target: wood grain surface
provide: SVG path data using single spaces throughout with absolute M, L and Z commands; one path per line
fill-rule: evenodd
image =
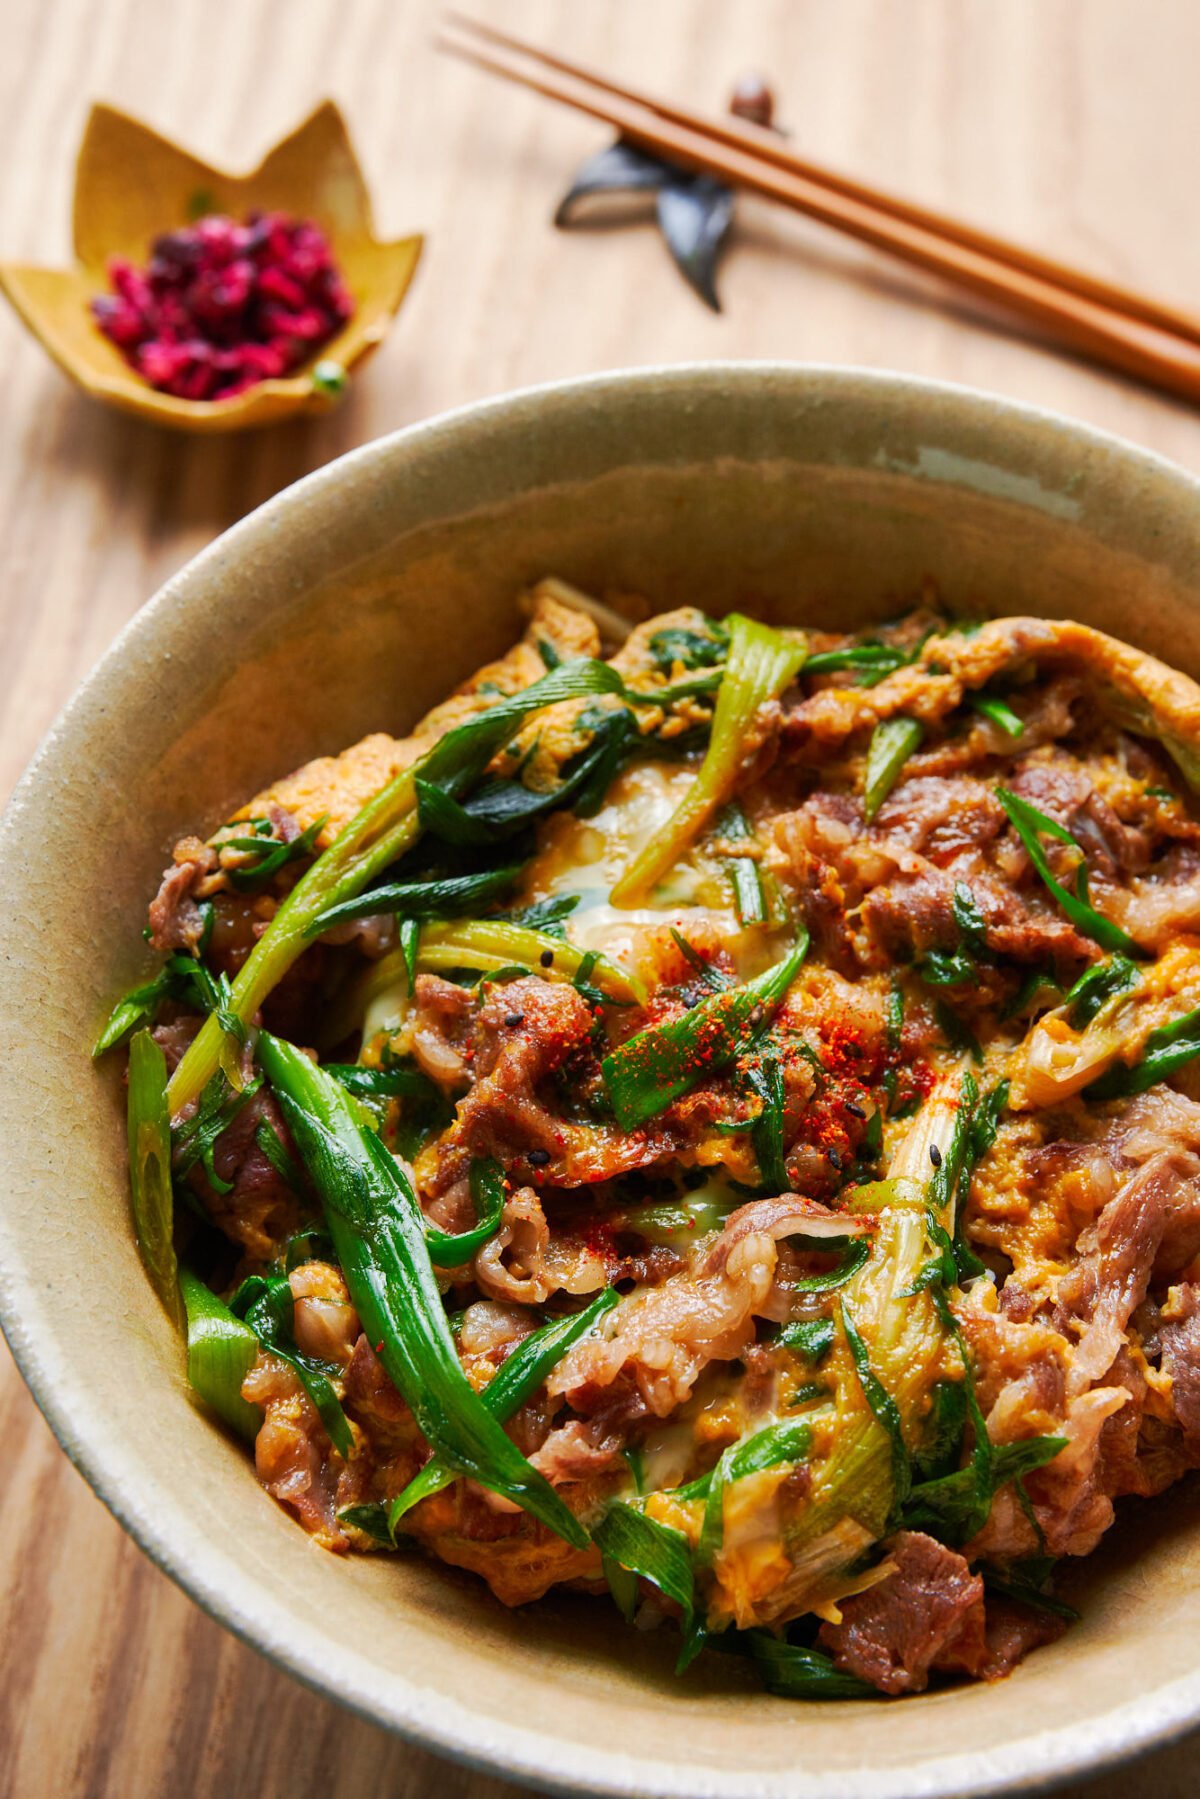
M 730 356 L 866 363 L 955 380 L 1063 410 L 1200 469 L 1200 414 L 1058 355 L 939 287 L 798 219 L 744 201 L 722 279 L 725 314 L 714 317 L 686 290 L 650 228 L 557 235 L 548 222 L 568 173 L 605 135 L 582 120 L 434 54 L 432 0 L 0 0 L 0 255 L 53 262 L 67 256 L 73 159 L 90 99 L 107 97 L 219 161 L 246 166 L 325 93 L 345 107 L 387 232 L 427 231 L 427 254 L 397 331 L 342 408 L 328 419 L 230 440 L 177 438 L 105 412 L 76 395 L 10 315 L 0 317 L 0 786 L 6 794 L 57 708 L 136 608 L 214 534 L 296 478 L 365 439 L 488 393 L 612 366 Z M 1195 171 L 1200 162 L 1200 7 L 1192 0 L 555 0 L 472 0 L 475 11 L 660 91 L 715 108 L 743 69 L 764 69 L 803 152 L 1185 306 L 1200 293 Z M 0 1795 L 441 1795 L 445 1799 L 499 1799 L 517 1789 L 424 1755 L 303 1690 L 209 1621 L 143 1558 L 67 1464 L 5 1354 L 0 1374 Z M 1079 1799 L 1181 1799 L 1196 1792 L 1200 1738 L 1071 1791 Z

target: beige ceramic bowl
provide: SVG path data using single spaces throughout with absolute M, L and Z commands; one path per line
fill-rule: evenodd
M 963 1686 L 904 1701 L 802 1706 L 764 1696 L 736 1661 L 710 1654 L 678 1682 L 668 1643 L 627 1631 L 601 1602 L 564 1596 L 508 1613 L 468 1576 L 410 1557 L 337 1559 L 317 1551 L 257 1487 L 245 1456 L 188 1401 L 180 1348 L 140 1269 L 128 1221 L 118 1071 L 93 1072 L 87 1047 L 109 1000 L 145 966 L 138 926 L 169 845 L 183 829 L 213 826 L 271 775 L 373 728 L 401 728 L 514 634 L 513 590 L 547 570 L 593 590 L 639 588 L 657 603 L 759 609 L 776 618 L 856 625 L 906 605 L 930 575 L 953 606 L 1069 614 L 1118 632 L 1200 676 L 1200 492 L 1190 477 L 1111 438 L 981 395 L 855 371 L 746 365 L 618 375 L 535 391 L 471 408 L 360 449 L 278 497 L 211 546 L 142 611 L 66 709 L 18 789 L 0 834 L 0 914 L 7 921 L 0 978 L 1 1314 L 16 1357 L 67 1453 L 146 1551 L 209 1611 L 291 1672 L 370 1717 L 451 1754 L 548 1787 L 620 1794 L 875 1799 L 1026 1791 L 1118 1759 L 1200 1720 L 1200 1643 L 1194 1627 L 1200 1544 L 1194 1487 L 1130 1510 L 1074 1587 L 1084 1622 L 997 1686 Z

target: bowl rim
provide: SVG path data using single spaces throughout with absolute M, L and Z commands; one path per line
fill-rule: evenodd
M 20 1277 L 0 1258 L 0 1326 L 19 1370 L 66 1457 L 148 1558 L 212 1618 L 306 1687 L 368 1721 L 460 1764 L 551 1792 L 681 1799 L 738 1799 L 750 1793 L 782 1799 L 828 1799 L 835 1789 L 827 1776 L 765 1770 L 740 1777 L 618 1752 L 593 1759 L 585 1777 L 553 1765 L 534 1730 L 511 1723 L 492 1726 L 488 1738 L 466 1744 L 456 1722 L 469 1711 L 440 1696 L 431 1701 L 403 1676 L 390 1676 L 387 1692 L 363 1693 L 353 1674 L 365 1658 L 327 1648 L 317 1629 L 272 1600 L 248 1598 L 222 1580 L 219 1556 L 181 1552 L 172 1524 L 139 1503 L 126 1464 L 74 1396 L 60 1391 L 21 1315 Z M 949 406 L 965 421 L 989 417 L 1050 431 L 1063 445 L 1112 454 L 1129 473 L 1140 472 L 1170 490 L 1179 505 L 1200 499 L 1200 478 L 1158 453 L 1055 410 L 1012 400 L 987 390 L 892 370 L 849 364 L 746 359 L 653 364 L 549 381 L 472 401 L 360 444 L 271 496 L 191 557 L 134 614 L 77 687 L 42 737 L 0 816 L 0 868 L 46 763 L 90 697 L 110 681 L 129 653 L 167 612 L 188 605 L 190 591 L 251 540 L 267 515 L 285 513 L 402 450 L 439 449 L 479 423 L 518 422 L 549 403 L 570 405 L 646 391 L 647 398 L 671 389 L 712 390 L 790 382 L 800 391 L 815 384 L 834 398 L 859 394 Z M 1001 1767 L 993 1750 L 985 1768 L 978 1751 L 948 1754 L 883 1776 L 866 1767 L 836 1775 L 838 1799 L 933 1799 L 943 1795 L 1046 1792 L 1072 1778 L 1109 1770 L 1179 1738 L 1200 1722 L 1200 1665 L 1152 1695 L 1138 1695 L 1098 1725 L 1094 1718 L 1010 1743 Z

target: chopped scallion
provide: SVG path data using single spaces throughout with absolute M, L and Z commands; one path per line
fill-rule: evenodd
M 807 940 L 779 964 L 745 985 L 712 995 L 677 1020 L 638 1032 L 604 1059 L 601 1073 L 620 1127 L 635 1130 L 710 1075 L 729 1065 L 753 1042 L 774 1010 L 781 1004 L 804 958 Z
M 697 777 L 677 810 L 618 880 L 611 893 L 614 906 L 633 906 L 682 857 L 722 804 L 730 798 L 745 754 L 747 734 L 763 704 L 779 696 L 794 678 L 805 661 L 806 647 L 802 638 L 788 638 L 758 622 L 735 613 L 727 621 L 730 637 L 724 676 L 716 704 L 707 753 Z
M 880 721 L 874 728 L 868 750 L 864 789 L 864 818 L 868 823 L 872 821 L 899 778 L 903 766 L 917 749 L 924 738 L 924 727 L 915 719 L 898 716 Z
M 1065 827 L 1005 787 L 997 787 L 996 793 L 1037 872 L 1066 915 L 1079 931 L 1109 950 L 1136 957 L 1141 953 L 1137 944 L 1123 929 L 1097 911 L 1090 903 L 1086 861 L 1082 847 Z M 1071 847 L 1079 857 L 1074 893 L 1061 884 L 1055 876 L 1040 840 L 1044 835 Z

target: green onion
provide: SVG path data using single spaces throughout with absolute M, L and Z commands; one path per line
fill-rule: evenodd
M 687 668 L 711 667 L 724 661 L 728 647 L 728 633 L 723 625 L 708 619 L 709 632 L 701 632 L 691 628 L 675 626 L 661 629 L 650 636 L 647 647 L 651 656 L 659 667 L 669 673 L 676 662 Z
M 1034 969 L 1024 980 L 1016 995 L 1003 1010 L 1001 1017 L 1005 1022 L 1035 1011 L 1044 1009 L 1056 995 L 1061 995 L 1062 990 L 1052 973 L 1044 969 Z
M 952 913 L 960 935 L 959 948 L 954 952 L 930 950 L 917 971 L 926 983 L 940 985 L 959 985 L 974 978 L 977 972 L 976 958 L 987 950 L 987 921 L 970 887 L 962 881 L 956 881 L 953 892 Z
M 453 1114 L 453 1105 L 438 1086 L 417 1068 L 408 1066 L 369 1067 L 326 1063 L 323 1068 L 353 1095 L 380 1126 L 384 1123 L 392 1100 L 399 1101 L 399 1114 L 394 1123 L 394 1147 L 405 1160 L 411 1162 L 430 1138 L 445 1129 Z
M 709 1567 L 723 1542 L 725 1495 L 728 1487 L 737 1481 L 779 1465 L 800 1462 L 807 1456 L 811 1443 L 811 1430 L 805 1423 L 789 1422 L 769 1426 L 742 1442 L 730 1446 L 723 1452 L 710 1476 L 702 1525 L 695 1556 L 698 1566 Z
M 750 1137 L 758 1164 L 760 1184 L 776 1193 L 787 1192 L 789 1187 L 784 1151 L 785 1117 L 785 1090 L 782 1066 L 777 1056 L 767 1055 L 746 1069 L 746 1081 L 761 1103 L 761 1110 L 751 1125 Z
M 321 914 L 361 893 L 373 877 L 411 846 L 420 832 L 415 783 L 418 777 L 441 786 L 456 797 L 474 783 L 510 736 L 512 728 L 532 712 L 566 699 L 621 690 L 621 677 L 606 664 L 582 658 L 571 661 L 440 738 L 415 764 L 397 774 L 359 811 L 289 893 L 238 974 L 231 995 L 231 1013 L 246 1026 L 306 946 L 310 926 Z M 190 1047 L 169 1083 L 169 1105 L 174 1116 L 198 1096 L 218 1064 L 222 1030 L 210 1017 Z
M 1079 931 L 1109 950 L 1135 956 L 1142 953 L 1132 938 L 1117 925 L 1102 915 L 1090 904 L 1086 860 L 1081 846 L 1065 827 L 1006 788 L 998 786 L 996 793 L 1040 877 L 1066 915 Z M 1073 848 L 1080 857 L 1074 894 L 1062 885 L 1054 875 L 1040 840 L 1044 834 Z
M 978 693 L 970 695 L 969 702 L 971 708 L 1014 740 L 1022 736 L 1025 729 L 1024 721 L 1006 702 L 997 697 Z
M 768 1692 L 786 1698 L 832 1700 L 880 1696 L 876 1688 L 858 1677 L 838 1670 L 830 1657 L 817 1649 L 789 1643 L 763 1630 L 751 1630 L 744 1635 Z
M 744 926 L 765 923 L 768 917 L 766 897 L 758 864 L 752 857 L 732 856 L 721 859 L 733 890 L 735 909 L 740 923 Z
M 165 1055 L 148 1030 L 141 1030 L 132 1039 L 129 1060 L 127 1106 L 128 1147 L 134 1227 L 141 1258 L 158 1297 L 174 1322 L 183 1323 L 173 1233 L 174 1208 L 171 1169 L 171 1138 L 166 1096 L 167 1082 Z
M 941 1160 L 928 1183 L 928 1205 L 937 1218 L 946 1218 L 959 1278 L 963 1282 L 987 1271 L 966 1241 L 963 1231 L 970 1180 L 973 1169 L 994 1142 L 1000 1119 L 1008 1103 L 1009 1084 L 1000 1080 L 981 1100 L 975 1076 L 967 1072 L 963 1076 L 949 1140 L 940 1150 Z
M 793 1322 L 785 1325 L 780 1329 L 775 1340 L 777 1346 L 789 1350 L 815 1365 L 820 1362 L 833 1346 L 835 1331 L 832 1318 L 824 1317 Z
M 568 1349 L 587 1335 L 618 1300 L 616 1289 L 606 1288 L 580 1313 L 552 1321 L 528 1337 L 508 1356 L 480 1396 L 488 1412 L 501 1423 L 506 1422 L 542 1385 Z M 456 1471 L 436 1454 L 391 1502 L 389 1510 L 389 1528 L 393 1534 L 401 1518 L 421 1501 L 444 1489 L 456 1479 Z
M 1065 994 L 1063 1002 L 1068 1022 L 1074 1030 L 1083 1031 L 1115 999 L 1125 994 L 1140 982 L 1141 976 L 1137 966 L 1125 956 L 1115 955 L 1107 961 L 1094 965 L 1083 973 Z
M 455 1350 L 425 1239 L 425 1219 L 405 1172 L 356 1114 L 351 1096 L 298 1050 L 263 1031 L 257 1051 L 324 1208 L 337 1257 L 366 1334 L 390 1379 L 402 1394 L 427 1440 L 452 1468 L 511 1499 L 579 1549 L 587 1546 L 587 1533 L 545 1479 L 530 1467 L 467 1380 Z
M 918 748 L 924 737 L 924 728 L 918 720 L 900 716 L 880 721 L 874 728 L 868 750 L 864 790 L 864 817 L 867 823 L 872 821 L 895 784 L 905 763 Z
M 788 1525 L 787 1542 L 793 1557 L 802 1550 L 814 1576 L 846 1566 L 845 1522 L 849 1520 L 872 1537 L 883 1536 L 910 1479 L 909 1448 L 923 1431 L 929 1393 L 941 1375 L 947 1332 L 932 1297 L 918 1286 L 929 1252 L 929 1216 L 924 1185 L 900 1175 L 859 1190 L 855 1206 L 877 1213 L 871 1257 L 844 1288 L 841 1306 L 846 1339 L 867 1404 L 841 1417 L 827 1453 L 809 1462 L 811 1482 L 806 1503 Z M 893 1158 L 893 1167 L 926 1164 L 927 1127 L 919 1120 Z M 950 1095 L 925 1109 L 935 1121 L 951 1114 Z
M 698 977 L 701 983 L 712 991 L 722 992 L 727 990 L 734 984 L 731 978 L 713 964 L 706 960 L 675 926 L 670 926 L 670 935 L 685 960 Z
M 788 1291 L 808 1293 L 831 1291 L 846 1284 L 866 1263 L 870 1254 L 870 1242 L 866 1235 L 841 1239 L 831 1238 L 817 1241 L 813 1246 L 822 1253 L 842 1248 L 842 1257 L 834 1267 L 824 1272 L 787 1281 Z M 796 1234 L 803 1235 L 802 1226 Z
M 804 667 L 805 676 L 822 676 L 836 672 L 863 669 L 879 674 L 887 674 L 906 664 L 911 658 L 904 650 L 888 645 L 869 643 L 809 655 Z
M 778 1008 L 801 965 L 807 946 L 807 938 L 784 961 L 742 986 L 712 995 L 677 1020 L 639 1032 L 606 1057 L 600 1070 L 619 1125 L 626 1130 L 635 1129 L 697 1085 L 707 1075 L 729 1065 L 756 1039 L 769 1015 Z
M 345 922 L 363 917 L 390 914 L 416 919 L 452 916 L 473 911 L 480 901 L 491 898 L 512 886 L 520 872 L 521 864 L 514 864 L 482 873 L 440 879 L 395 883 L 370 890 L 323 913 L 308 926 L 306 935 L 315 936 Z
M 722 855 L 720 860 L 733 889 L 735 907 L 739 921 L 743 926 L 767 923 L 769 914 L 764 886 L 757 860 L 752 855 Z M 753 843 L 754 834 L 742 808 L 737 802 L 729 802 L 717 820 L 714 833 L 717 838 L 730 843 Z
M 857 1327 L 847 1301 L 843 1299 L 841 1307 L 842 1323 L 863 1393 L 876 1420 L 886 1433 L 890 1449 L 894 1508 L 899 1508 L 907 1497 L 911 1484 L 911 1461 L 905 1441 L 900 1411 L 894 1398 L 872 1369 L 868 1349 Z
M 226 871 L 233 888 L 242 891 L 258 890 L 281 869 L 293 861 L 305 859 L 312 854 L 316 839 L 327 820 L 327 815 L 321 815 L 292 841 L 282 842 L 271 836 L 225 837 L 218 840 L 218 850 L 230 848 L 256 857 L 255 862 L 229 867 Z
M 1083 1090 L 1087 1100 L 1106 1100 L 1139 1094 L 1171 1076 L 1200 1055 L 1200 1007 L 1149 1033 L 1138 1061 L 1131 1065 L 1117 1064 Z
M 543 935 L 556 937 L 561 941 L 565 940 L 564 922 L 578 907 L 581 896 L 577 894 L 553 895 L 536 901 L 514 913 L 496 915 L 506 921 L 538 932 Z
M 448 791 L 445 785 L 417 779 L 418 803 L 422 826 L 445 842 L 458 845 L 487 845 L 514 835 L 550 813 L 569 806 L 577 817 L 590 817 L 598 810 L 622 762 L 635 752 L 641 743 L 634 706 L 665 707 L 681 699 L 712 691 L 721 684 L 722 674 L 716 670 L 676 684 L 642 692 L 620 683 L 614 691 L 627 703 L 617 707 L 590 706 L 575 720 L 575 730 L 590 737 L 587 745 L 561 768 L 558 784 L 544 792 L 531 789 L 518 778 L 524 763 L 511 775 L 486 781 L 464 801 Z
M 982 1444 L 977 1440 L 976 1448 L 986 1447 L 982 1470 L 974 1459 L 966 1466 L 940 1478 L 913 1486 L 904 1510 L 905 1527 L 924 1530 L 951 1544 L 966 1542 L 985 1524 L 996 1491 L 1011 1480 L 1016 1480 L 1052 1459 L 1067 1443 L 1066 1437 L 1039 1436 L 1001 1445 L 989 1444 L 985 1426 Z
M 682 1533 L 647 1517 L 641 1510 L 620 1500 L 612 1503 L 593 1531 L 593 1538 L 605 1558 L 650 1583 L 680 1607 L 685 1645 L 680 1659 L 682 1664 L 687 1659 L 695 1621 L 696 1607 L 694 1577 L 688 1542 Z
M 177 952 L 169 956 L 156 976 L 126 993 L 112 1011 L 92 1050 L 93 1058 L 98 1058 L 121 1043 L 135 1030 L 153 1024 L 160 1006 L 165 1000 L 173 1000 L 197 1010 L 213 1010 L 213 983 L 211 975 L 195 957 Z
M 255 1142 L 273 1169 L 294 1194 L 303 1195 L 306 1189 L 303 1174 L 289 1153 L 273 1126 L 265 1119 L 259 1122 L 255 1131 Z
M 388 1099 L 400 1097 L 429 1098 L 437 1093 L 436 1085 L 418 1069 L 405 1066 L 373 1067 L 356 1064 L 324 1063 L 323 1070 L 334 1078 L 358 1099 L 367 1103 L 374 1099 Z
M 396 1548 L 395 1543 L 388 1529 L 386 1505 L 375 1502 L 347 1506 L 337 1512 L 337 1521 L 341 1525 L 358 1531 L 384 1548 Z
M 698 775 L 680 806 L 618 880 L 610 896 L 615 906 L 634 905 L 679 860 L 733 790 L 741 768 L 747 734 L 762 706 L 782 693 L 803 665 L 806 649 L 803 639 L 790 639 L 753 620 L 734 613 L 729 619 L 730 642 L 724 677 L 715 708 L 708 749 Z
M 254 1332 L 189 1270 L 183 1267 L 178 1276 L 186 1314 L 188 1379 L 192 1387 L 235 1432 L 253 1442 L 263 1421 L 260 1409 L 241 1398 L 241 1387 L 258 1354 L 260 1344 Z
M 636 1233 L 649 1242 L 677 1249 L 686 1249 L 708 1233 L 720 1229 L 729 1213 L 741 1199 L 722 1192 L 702 1189 L 678 1199 L 627 1207 L 609 1215 L 609 1221 L 617 1231 Z
M 434 1230 L 427 1230 L 426 1239 L 429 1255 L 435 1266 L 445 1268 L 457 1268 L 472 1258 L 495 1233 L 500 1224 L 506 1197 L 504 1169 L 493 1157 L 484 1160 L 474 1159 L 470 1165 L 469 1178 L 470 1193 L 477 1221 L 474 1227 L 458 1234 L 449 1234 Z
M 217 1142 L 243 1108 L 261 1088 L 261 1077 L 256 1077 L 235 1091 L 231 1089 L 223 1072 L 218 1071 L 204 1089 L 195 1114 L 174 1134 L 174 1171 L 177 1176 L 184 1176 L 198 1161 L 202 1164 L 207 1180 L 215 1193 L 224 1194 L 232 1192 L 232 1184 L 218 1176 L 214 1164 L 214 1151 Z
M 288 1279 L 282 1275 L 253 1275 L 244 1280 L 232 1297 L 229 1308 L 235 1317 L 242 1319 L 266 1350 L 290 1366 L 317 1412 L 333 1446 L 344 1460 L 349 1461 L 355 1448 L 353 1434 L 329 1376 L 338 1376 L 340 1370 L 299 1352 L 294 1337 L 294 1300 Z
M 496 919 L 431 924 L 423 929 L 418 956 L 419 966 L 430 969 L 468 967 L 491 973 L 513 965 L 535 968 L 544 978 L 576 979 L 587 956 L 598 986 L 609 999 L 644 1004 L 648 995 L 642 982 L 614 961 L 593 952 L 585 952 L 557 936 Z

